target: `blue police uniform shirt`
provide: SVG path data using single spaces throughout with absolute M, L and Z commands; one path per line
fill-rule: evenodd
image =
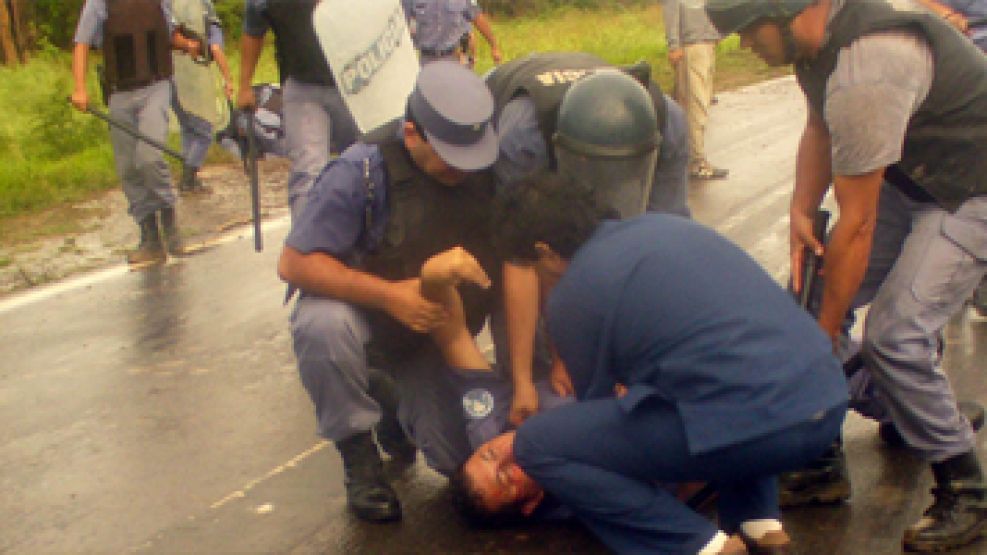
M 512 428 L 509 422 L 510 407 L 513 397 L 513 388 L 510 380 L 502 372 L 450 369 L 450 379 L 460 393 L 469 442 L 473 451 L 488 441 Z M 539 380 L 534 383 L 539 399 L 540 411 L 547 411 L 575 401 L 574 397 L 560 397 L 552 388 L 548 380 Z
M 500 186 L 509 186 L 534 173 L 549 167 L 549 148 L 540 129 L 534 103 L 529 95 L 520 95 L 507 103 L 500 113 L 497 123 L 500 148 L 499 155 L 493 169 Z M 666 95 L 667 117 L 661 130 L 662 142 L 652 187 L 652 198 L 648 210 L 667 212 L 687 217 L 691 215 L 685 198 L 676 198 L 673 206 L 661 206 L 656 201 L 659 191 L 685 191 L 687 187 L 687 170 L 689 159 L 689 147 L 687 139 L 687 121 L 683 110 Z
M 293 225 L 285 242 L 287 246 L 306 254 L 317 252 L 328 254 L 351 266 L 359 266 L 362 254 L 379 245 L 383 237 L 387 215 L 386 206 L 386 172 L 383 157 L 376 145 L 355 143 L 341 155 L 326 166 L 314 183 L 308 194 L 305 206 Z M 368 204 L 368 188 L 365 173 L 365 161 L 368 161 L 369 175 L 374 187 L 374 196 L 370 204 L 372 219 L 370 229 L 366 230 L 365 216 Z
M 813 319 L 741 249 L 709 229 L 684 218 L 662 214 L 647 214 L 624 221 L 604 222 L 588 242 L 579 249 L 547 300 L 547 320 L 550 336 L 569 371 L 578 399 L 612 398 L 616 382 L 628 386 L 628 392 L 618 403 L 628 414 L 644 399 L 657 396 L 677 407 L 691 452 L 700 454 L 769 434 L 809 420 L 847 401 L 847 384 L 829 341 Z
M 455 48 L 463 35 L 470 31 L 471 23 L 479 13 L 480 9 L 475 0 L 402 0 L 402 5 L 408 18 L 413 21 L 415 29 L 414 36 L 414 43 L 420 50 L 438 52 L 450 51 Z
M 106 0 L 87 0 L 81 12 L 74 38 L 74 43 L 86 44 L 96 47 L 101 47 L 103 38 L 103 25 L 108 17 Z M 171 0 L 161 0 L 162 11 L 168 26 L 169 34 L 174 31 L 175 23 L 171 15 Z

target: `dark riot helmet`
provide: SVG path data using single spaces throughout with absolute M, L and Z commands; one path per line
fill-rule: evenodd
M 647 90 L 632 77 L 616 69 L 604 69 L 596 72 L 574 83 L 565 94 L 559 108 L 556 131 L 553 137 L 554 149 L 559 172 L 572 178 L 575 182 L 593 190 L 624 218 L 644 213 L 648 201 L 661 140 L 654 104 Z
M 812 0 L 707 0 L 705 8 L 710 20 L 720 33 L 725 36 L 732 33 L 738 32 L 763 19 L 771 19 L 781 21 L 789 21 L 814 2 Z

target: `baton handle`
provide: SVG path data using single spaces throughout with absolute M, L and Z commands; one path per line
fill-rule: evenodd
M 152 138 L 145 135 L 125 122 L 122 122 L 105 113 L 88 105 L 84 111 L 106 122 L 131 136 L 148 144 L 156 148 L 166 154 L 180 161 L 185 165 L 187 160 L 179 153 L 166 145 Z
M 817 285 L 817 277 L 822 265 L 822 258 L 816 254 L 807 246 L 803 251 L 803 266 L 800 270 L 802 277 L 802 287 L 799 296 L 799 305 L 807 311 Z M 820 209 L 815 214 L 813 220 L 813 235 L 820 244 L 824 244 L 830 216 L 829 211 Z
M 244 111 L 239 120 L 241 131 L 247 138 L 247 149 L 245 163 L 250 182 L 252 218 L 255 252 L 262 252 L 263 246 L 261 228 L 260 194 L 257 161 L 258 154 L 254 129 L 254 116 L 252 111 Z

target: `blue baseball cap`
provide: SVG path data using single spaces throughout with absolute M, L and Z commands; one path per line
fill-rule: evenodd
M 494 107 L 492 93 L 481 78 L 465 67 L 453 61 L 436 61 L 423 66 L 408 101 L 411 114 L 421 126 L 429 143 L 440 157 L 449 165 L 463 171 L 472 171 L 487 168 L 495 162 L 498 152 L 498 140 L 491 121 Z

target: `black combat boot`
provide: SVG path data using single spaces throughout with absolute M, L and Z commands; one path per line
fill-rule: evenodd
M 180 236 L 177 225 L 175 211 L 174 207 L 169 207 L 161 210 L 161 220 L 166 247 L 169 254 L 177 256 L 185 254 L 185 246 Z
M 985 409 L 980 403 L 973 401 L 959 401 L 958 406 L 959 412 L 963 415 L 970 424 L 974 432 L 978 432 L 983 426 L 985 419 Z M 882 422 L 879 427 L 879 436 L 887 446 L 897 448 L 903 448 L 909 446 L 893 423 L 889 422 Z
M 931 465 L 936 484 L 932 491 L 935 500 L 918 522 L 906 529 L 903 538 L 903 546 L 906 551 L 937 552 L 958 548 L 972 542 L 987 531 L 987 489 L 979 462 L 974 450 Z
M 784 473 L 779 476 L 779 506 L 790 507 L 814 504 L 828 504 L 846 501 L 851 496 L 851 486 L 841 439 L 837 439 L 821 457 L 804 468 L 795 471 Z
M 384 478 L 382 464 L 377 448 L 369 432 L 362 432 L 335 443 L 343 459 L 348 506 L 361 519 L 377 522 L 393 521 L 401 518 L 401 508 L 395 492 Z
M 139 264 L 164 261 L 166 257 L 162 245 L 158 229 L 158 223 L 156 213 L 151 213 L 139 222 L 140 234 L 140 239 L 137 248 L 127 253 L 127 259 L 130 264 Z
M 198 169 L 187 165 L 183 165 L 182 172 L 182 176 L 179 182 L 178 188 L 180 193 L 193 195 L 200 194 L 207 194 L 211 193 L 211 189 L 204 185 L 197 175 Z
M 369 395 L 376 400 L 382 411 L 382 417 L 374 429 L 377 441 L 381 448 L 391 457 L 392 461 L 404 465 L 408 465 L 414 462 L 417 450 L 415 446 L 406 435 L 397 417 L 399 398 L 396 385 L 390 375 L 382 371 L 377 371 L 370 375 L 369 386 Z

